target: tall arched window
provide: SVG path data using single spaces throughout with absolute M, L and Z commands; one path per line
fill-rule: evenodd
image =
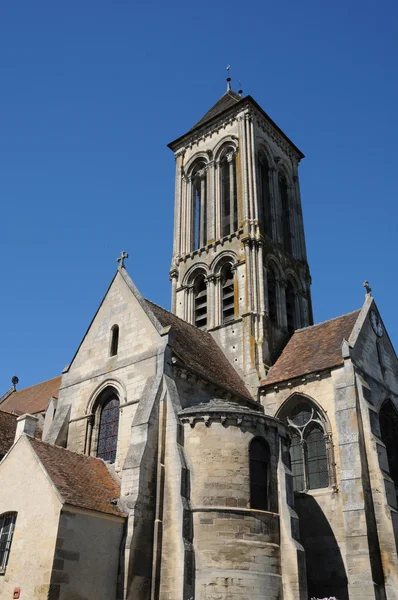
M 288 426 L 291 438 L 290 457 L 294 489 L 300 491 L 329 487 L 329 470 L 325 431 L 322 416 L 317 408 L 305 398 L 298 396 L 288 411 L 284 420 Z
M 398 450 L 397 446 L 398 434 L 398 414 L 391 400 L 387 400 L 383 404 L 380 411 L 379 418 L 381 437 L 386 447 L 390 475 L 395 484 L 396 490 L 398 496 Z
M 287 283 L 285 295 L 286 295 L 286 308 L 287 324 L 288 332 L 291 333 L 296 329 L 297 323 L 296 315 L 295 294 L 294 289 L 290 280 Z
M 193 219 L 193 249 L 196 249 L 205 246 L 207 242 L 207 175 L 206 166 L 203 161 L 199 161 L 195 166 L 192 172 L 191 178 L 192 184 L 192 197 Z
M 263 229 L 265 234 L 272 238 L 272 219 L 271 200 L 269 174 L 269 164 L 265 152 L 260 151 L 258 155 L 258 170 L 259 188 L 260 208 L 260 212 Z
M 224 154 L 220 162 L 220 169 L 221 213 L 221 233 L 223 237 L 236 231 L 238 227 L 237 193 L 236 172 L 236 159 L 234 151 L 231 147 Z
M 193 288 L 194 300 L 194 323 L 197 327 L 202 329 L 206 327 L 207 323 L 207 287 L 204 274 L 199 274 L 195 279 Z
M 250 504 L 251 508 L 261 510 L 268 510 L 268 479 L 269 473 L 270 451 L 269 447 L 266 441 L 261 438 L 255 438 L 250 442 L 249 453 L 250 475 Z
M 222 323 L 224 324 L 230 321 L 234 320 L 234 277 L 231 266 L 228 262 L 223 267 L 221 271 L 221 284 L 222 306 Z
M 114 325 L 111 329 L 111 341 L 110 356 L 114 356 L 117 355 L 118 351 L 119 335 L 119 327 L 118 325 Z
M 116 395 L 111 395 L 104 403 L 101 409 L 99 427 L 98 437 L 97 456 L 114 464 L 116 457 L 119 420 L 119 413 L 120 405 L 119 400 Z
M 268 313 L 270 321 L 274 324 L 277 324 L 277 293 L 276 280 L 275 273 L 272 267 L 268 267 L 267 272 L 267 277 L 268 299 Z
M 281 202 L 281 211 L 282 225 L 283 243 L 285 248 L 287 252 L 292 253 L 292 239 L 290 219 L 289 195 L 287 182 L 285 174 L 280 171 L 278 179 L 280 200 Z
M 4 574 L 7 565 L 10 552 L 15 525 L 17 514 L 16 512 L 8 512 L 0 515 L 0 574 Z

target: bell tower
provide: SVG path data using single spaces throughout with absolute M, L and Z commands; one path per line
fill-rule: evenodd
M 172 285 L 172 311 L 183 319 L 212 333 L 231 361 L 240 370 L 250 388 L 255 389 L 294 330 L 312 324 L 309 268 L 307 262 L 298 173 L 298 165 L 304 155 L 300 151 L 252 98 L 232 91 L 228 77 L 226 92 L 193 128 L 170 144 L 176 160 L 175 210 L 173 256 L 170 274 Z

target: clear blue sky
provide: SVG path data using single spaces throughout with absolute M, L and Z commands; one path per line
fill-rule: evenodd
M 0 394 L 9 388 L 12 375 L 18 374 L 21 388 L 57 375 L 71 359 L 116 269 L 116 258 L 122 249 L 129 251 L 128 271 L 144 295 L 169 309 L 170 303 L 169 271 L 172 245 L 174 158 L 166 144 L 188 130 L 225 91 L 225 65 L 230 62 L 234 89 L 241 80 L 245 95 L 250 93 L 306 155 L 301 165 L 301 185 L 309 260 L 313 279 L 313 302 L 316 322 L 359 308 L 364 300 L 363 280 L 368 278 L 393 343 L 398 347 L 398 326 L 395 309 L 398 295 L 397 261 L 398 7 L 396 0 L 320 2 L 316 0 L 274 2 L 254 1 L 150 2 L 87 0 L 60 2 L 21 0 L 0 3 L 0 191 L 1 211 L 0 264 L 2 288 L 0 298 L 1 353 Z

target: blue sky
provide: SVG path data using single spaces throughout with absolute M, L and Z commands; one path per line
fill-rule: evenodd
M 398 4 L 392 0 L 319 2 L 314 0 L 274 2 L 255 1 L 239 2 L 147 2 L 88 0 L 61 2 L 21 0 L 0 3 L 0 190 L 1 212 L 0 265 L 2 288 L 0 299 L 1 350 L 0 395 L 9 388 L 12 375 L 18 374 L 21 388 L 57 375 L 71 359 L 116 269 L 116 258 L 122 249 L 129 251 L 128 271 L 143 294 L 169 309 L 170 303 L 169 267 L 171 258 L 174 178 L 174 158 L 166 144 L 188 130 L 225 91 L 225 64 L 231 64 L 232 84 L 254 98 L 307 156 L 301 163 L 301 185 L 315 318 L 318 322 L 361 307 L 364 297 L 363 281 L 368 278 L 393 343 L 398 347 L 398 324 L 395 312 L 398 297 L 397 248 L 398 22 Z

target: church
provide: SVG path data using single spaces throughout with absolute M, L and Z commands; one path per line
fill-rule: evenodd
M 228 78 L 226 92 L 190 130 L 169 144 L 176 161 L 174 234 L 171 267 L 172 307 L 170 312 L 144 298 L 128 274 L 128 254 L 121 253 L 116 272 L 68 366 L 56 378 L 19 391 L 17 377 L 0 399 L 0 599 L 36 600 L 304 600 L 334 596 L 338 600 L 398 600 L 398 361 L 367 281 L 359 310 L 317 324 L 313 324 L 309 267 L 307 260 L 298 170 L 303 154 L 250 95 L 233 92 Z

